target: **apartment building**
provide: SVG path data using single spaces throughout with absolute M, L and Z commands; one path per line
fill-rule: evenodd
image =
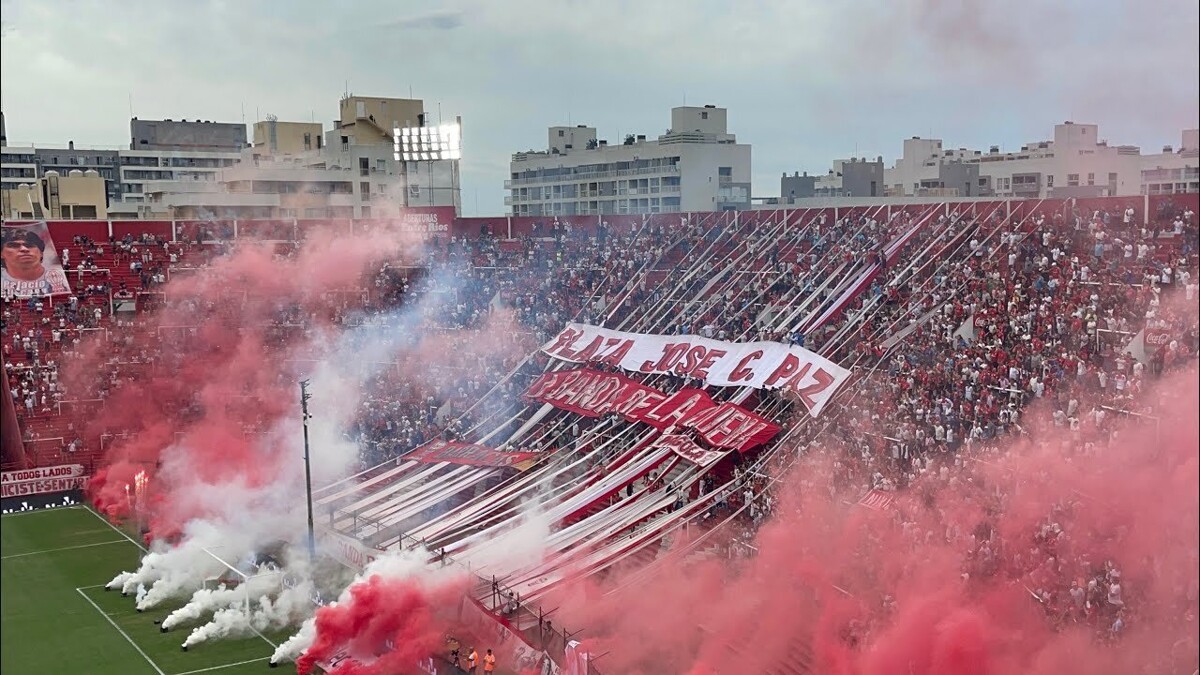
M 131 150 L 151 150 L 238 152 L 248 146 L 245 123 L 226 123 L 204 120 L 144 120 L 134 117 L 130 121 Z
M 1052 139 L 1025 144 L 1016 152 L 1001 152 L 999 145 L 985 151 L 962 148 L 946 148 L 941 139 L 914 137 L 903 141 L 902 155 L 883 172 L 883 196 L 1045 198 L 1151 195 L 1200 191 L 1200 154 L 1197 130 L 1184 130 L 1180 149 L 1165 146 L 1160 153 L 1144 154 L 1137 145 L 1112 145 L 1100 139 L 1098 125 L 1067 122 L 1055 125 Z M 861 176 L 864 160 L 854 160 L 856 166 L 839 159 L 826 175 L 816 177 L 812 196 L 870 196 L 862 190 L 868 186 L 850 176 Z M 806 182 L 785 175 L 781 182 L 781 202 L 787 201 L 792 190 L 808 191 Z
M 510 178 L 504 182 L 509 194 L 505 201 L 513 216 L 537 216 L 654 213 L 745 209 L 750 205 L 751 146 L 737 143 L 735 135 L 728 133 L 726 109 L 710 105 L 699 107 L 680 106 L 671 110 L 671 129 L 654 139 L 630 133 L 617 145 L 598 138 L 597 129 L 586 125 L 549 127 L 547 149 L 515 153 L 510 161 Z
M 290 154 L 258 154 L 254 148 L 243 152 L 240 162 L 215 173 L 213 181 L 197 182 L 176 181 L 156 184 L 147 198 L 153 211 L 167 213 L 176 218 L 374 218 L 395 216 L 409 203 L 400 164 L 393 159 L 391 142 L 386 145 L 350 145 Z
M 75 169 L 60 175 L 56 170 L 48 170 L 44 175 L 10 189 L 0 190 L 0 212 L 15 219 L 103 219 L 108 217 L 105 181 L 95 169 L 82 170 Z
M 246 125 L 199 121 L 131 120 L 130 148 L 52 148 L 21 146 L 0 148 L 0 191 L 27 189 L 51 171 L 66 177 L 71 171 L 94 172 L 103 180 L 107 216 L 115 218 L 256 218 L 389 217 L 406 207 L 461 206 L 458 159 L 405 161 L 395 153 L 395 129 L 432 124 L 421 100 L 347 96 L 339 104 L 341 115 L 327 134 L 319 122 L 282 122 L 272 116 L 253 125 L 253 146 L 246 143 Z M 3 215 L 11 218 L 16 211 L 12 205 L 28 202 L 28 198 L 4 199 Z

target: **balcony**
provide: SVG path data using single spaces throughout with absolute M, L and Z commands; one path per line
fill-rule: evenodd
M 630 169 L 583 172 L 546 176 L 512 179 L 505 180 L 504 187 L 509 188 L 516 186 L 523 186 L 548 183 L 553 184 L 569 183 L 584 180 L 651 175 L 679 175 L 679 165 L 668 165 L 670 166 L 651 167 Z
M 280 202 L 280 195 L 276 194 L 244 193 L 211 192 L 207 193 L 172 193 L 164 194 L 161 203 L 166 207 L 277 207 Z

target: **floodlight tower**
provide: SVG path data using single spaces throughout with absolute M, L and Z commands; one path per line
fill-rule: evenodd
M 310 556 L 310 561 L 315 559 L 315 541 L 313 512 L 312 489 L 309 435 L 308 421 L 311 416 L 308 411 L 308 402 L 312 396 L 308 392 L 308 379 L 300 382 L 304 443 L 304 455 L 306 488 L 308 547 Z
M 430 206 L 434 206 L 433 165 L 434 161 L 449 161 L 451 201 L 452 205 L 456 204 L 455 193 L 457 186 L 457 163 L 462 157 L 462 126 L 461 117 L 456 117 L 455 122 L 436 126 L 393 127 L 393 156 L 395 161 L 404 161 L 406 177 L 409 162 L 417 163 L 426 161 L 430 179 Z

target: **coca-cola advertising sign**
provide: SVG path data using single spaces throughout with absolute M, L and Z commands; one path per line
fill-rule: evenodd
M 1166 329 L 1151 329 L 1147 328 L 1144 333 L 1143 338 L 1143 346 L 1146 351 L 1154 351 L 1167 345 L 1173 339 L 1170 331 Z

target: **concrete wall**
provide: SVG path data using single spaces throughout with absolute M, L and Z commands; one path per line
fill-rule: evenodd
M 103 219 L 108 217 L 107 198 L 104 179 L 98 175 L 84 175 L 76 170 L 78 175 L 58 175 L 54 172 L 32 183 L 4 191 L 3 204 L 5 217 L 19 218 L 36 217 L 67 220 L 80 219 Z
M 130 120 L 131 150 L 212 150 L 239 151 L 248 146 L 245 124 L 196 121 L 150 120 L 140 120 L 135 118 Z
M 291 154 L 320 149 L 323 145 L 321 123 L 285 122 L 267 120 L 255 123 L 253 127 L 253 146 L 256 152 L 275 154 Z
M 340 146 L 344 137 L 349 144 L 362 145 L 392 144 L 394 127 L 416 127 L 420 116 L 424 111 L 423 100 L 415 99 L 351 96 L 341 100 L 339 106 L 339 122 L 329 133 L 325 142 L 329 145 Z M 435 119 L 427 121 L 427 125 L 438 124 Z
M 1181 148 L 1182 150 L 1195 152 L 1200 150 L 1200 129 L 1190 129 L 1182 131 L 1182 143 Z
M 883 196 L 885 191 L 884 165 L 881 159 L 874 161 L 861 161 L 855 160 L 841 163 L 841 170 L 842 175 L 841 186 L 844 194 L 851 196 L 862 196 L 866 197 Z
M 681 184 L 680 205 L 682 211 L 708 211 L 721 210 L 721 203 L 732 203 L 721 194 L 722 182 L 720 167 L 728 167 L 731 175 L 724 181 L 725 187 L 731 190 L 740 187 L 748 189 L 750 183 L 751 149 L 748 145 L 711 144 L 681 144 L 664 146 L 678 152 L 680 156 L 680 180 Z M 748 208 L 750 199 L 748 193 L 744 200 L 732 200 L 741 208 Z
M 965 197 L 980 196 L 979 180 L 980 176 L 980 168 L 978 164 L 970 164 L 962 162 L 949 162 L 940 165 L 938 177 L 944 188 L 957 189 L 959 195 Z
M 727 133 L 727 109 L 712 106 L 679 106 L 671 109 L 671 132 L 695 132 L 722 135 Z
M 790 203 L 789 200 L 809 198 L 814 195 L 817 177 L 808 175 L 807 173 L 801 176 L 798 172 L 791 176 L 784 174 L 781 179 L 780 189 L 781 203 Z
M 548 140 L 547 149 L 552 153 L 565 154 L 569 152 L 587 149 L 589 142 L 597 140 L 597 128 L 580 125 L 575 127 L 565 126 L 557 126 L 548 128 Z

